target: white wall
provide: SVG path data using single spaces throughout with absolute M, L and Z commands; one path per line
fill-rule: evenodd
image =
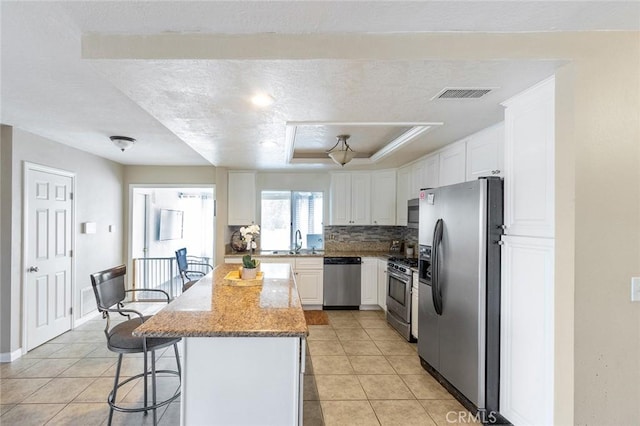
M 213 190 L 209 188 L 135 188 L 135 192 L 148 194 L 150 211 L 148 221 L 149 243 L 146 257 L 173 257 L 176 250 L 182 247 L 187 247 L 189 255 L 212 257 L 213 253 L 213 223 L 212 219 L 213 211 Z M 162 209 L 183 211 L 183 238 L 179 239 L 165 240 L 159 240 L 159 231 L 161 224 L 160 216 Z M 134 201 L 133 206 L 133 217 L 140 217 L 144 208 L 142 204 Z M 142 247 L 142 241 L 132 241 L 132 246 L 134 257 L 139 255 Z M 203 195 L 207 198 L 181 198 L 180 194 L 184 192 L 190 194 Z
M 81 294 L 85 296 L 84 313 L 96 308 L 89 276 L 89 274 L 123 263 L 123 167 L 116 163 L 69 147 L 13 127 L 12 133 L 11 216 L 13 230 L 22 230 L 22 185 L 23 163 L 27 161 L 76 173 L 76 191 L 74 195 L 76 205 L 75 228 L 75 276 L 76 294 L 74 294 L 74 316 L 77 321 L 81 316 Z M 11 324 L 10 336 L 2 335 L 3 351 L 14 351 L 21 347 L 21 330 L 22 320 L 20 311 L 22 288 L 22 232 L 13 232 L 10 249 L 11 265 L 11 282 L 8 289 L 3 281 L 2 290 L 5 296 L 10 293 L 11 312 L 2 311 L 3 322 L 9 320 Z M 82 222 L 96 222 L 98 231 L 94 234 L 81 234 L 81 226 Z M 115 232 L 108 232 L 108 225 L 115 225 Z M 6 200 L 3 193 L 3 207 Z M 7 254 L 3 248 L 3 257 Z
M 12 154 L 12 128 L 4 125 L 0 127 L 0 200 L 1 204 L 0 213 L 0 330 L 0 353 L 11 353 L 10 339 L 11 333 L 11 316 L 12 312 L 11 299 L 11 288 L 12 284 L 11 267 L 11 246 L 13 231 L 12 229 L 11 210 Z
M 164 185 L 205 186 L 216 187 L 217 168 L 213 166 L 124 166 L 124 178 L 125 198 L 124 203 L 125 219 L 124 228 L 129 230 L 129 213 L 130 193 L 132 185 L 160 186 Z M 217 207 L 216 209 L 218 216 L 223 208 L 225 212 L 224 223 L 226 227 L 226 182 L 224 181 L 225 189 L 220 199 L 221 192 L 216 188 L 215 193 Z M 216 264 L 224 262 L 224 243 L 217 235 L 225 235 L 216 229 L 215 253 L 218 260 Z M 131 246 L 127 232 L 124 237 L 126 259 L 131 257 L 130 250 Z M 216 227 L 219 221 L 216 217 Z

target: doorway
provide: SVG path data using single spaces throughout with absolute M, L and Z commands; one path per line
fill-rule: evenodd
M 23 192 L 24 205 L 23 218 L 24 263 L 23 268 L 23 331 L 24 353 L 71 329 L 73 324 L 73 276 L 74 206 L 73 194 L 75 185 L 75 174 L 65 171 L 25 162 Z
M 200 258 L 203 263 L 213 264 L 215 257 L 215 186 L 207 185 L 198 186 L 158 185 L 132 185 L 130 189 L 130 238 L 129 247 L 132 283 L 134 288 L 157 288 L 165 290 L 173 297 L 180 294 L 182 285 L 175 261 L 175 250 L 186 247 L 188 255 Z

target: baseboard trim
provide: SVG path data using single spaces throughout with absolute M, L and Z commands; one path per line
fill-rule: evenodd
M 303 305 L 302 308 L 304 310 L 323 310 L 323 306 L 320 304 L 318 305 Z
M 382 308 L 378 305 L 360 305 L 359 308 L 359 310 L 382 310 Z
M 82 325 L 100 315 L 100 313 L 96 308 L 96 310 L 80 318 L 75 320 L 74 325 L 74 329 Z
M 3 363 L 13 362 L 14 361 L 22 356 L 22 348 L 21 348 L 9 353 L 0 353 L 0 362 Z

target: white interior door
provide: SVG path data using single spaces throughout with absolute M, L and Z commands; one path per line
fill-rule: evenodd
M 72 306 L 72 197 L 73 179 L 70 175 L 34 169 L 27 166 L 25 174 L 26 220 L 26 249 L 25 263 L 26 271 L 25 287 L 26 307 L 26 347 L 30 350 L 70 329 L 72 324 L 71 310 Z

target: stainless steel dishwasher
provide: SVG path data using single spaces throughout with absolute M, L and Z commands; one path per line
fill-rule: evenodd
M 361 257 L 324 257 L 323 300 L 323 307 L 327 309 L 359 309 L 361 301 Z

